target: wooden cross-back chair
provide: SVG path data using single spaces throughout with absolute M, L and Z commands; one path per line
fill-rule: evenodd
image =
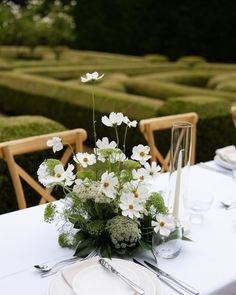
M 168 151 L 167 155 L 163 156 L 159 150 L 156 144 L 154 133 L 155 131 L 159 131 L 167 129 L 171 129 L 174 122 L 181 121 L 185 121 L 192 124 L 192 135 L 191 158 L 191 165 L 195 163 L 196 136 L 198 117 L 197 113 L 192 112 L 190 113 L 181 114 L 159 117 L 141 120 L 139 124 L 140 131 L 142 132 L 150 148 L 151 161 L 157 161 L 161 166 L 161 172 L 169 171 L 170 151 Z
M 20 155 L 40 151 L 46 150 L 51 148 L 47 146 L 47 140 L 53 137 L 60 137 L 65 144 L 69 144 L 73 147 L 76 152 L 83 152 L 83 143 L 87 137 L 87 132 L 83 129 L 75 129 L 71 130 L 48 134 L 30 137 L 6 142 L 0 143 L 0 157 L 6 161 L 12 180 L 13 185 L 15 190 L 19 210 L 27 207 L 26 201 L 22 185 L 21 180 L 22 179 L 34 190 L 39 194 L 41 198 L 39 204 L 40 204 L 57 200 L 51 195 L 52 189 L 46 189 L 42 186 L 29 175 L 21 166 L 17 164 L 14 157 Z M 71 148 L 68 146 L 65 150 L 63 155 L 61 159 L 62 164 L 65 165 L 69 160 L 72 154 Z M 79 169 L 78 166 L 75 168 Z
M 235 128 L 236 128 L 236 105 L 232 106 L 231 109 L 232 117 Z

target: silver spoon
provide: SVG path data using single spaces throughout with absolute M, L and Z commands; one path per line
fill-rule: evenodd
M 95 250 L 90 253 L 84 258 L 78 257 L 76 256 L 62 260 L 58 262 L 53 265 L 50 266 L 46 264 L 42 264 L 34 265 L 35 268 L 39 270 L 43 273 L 47 273 L 51 271 L 53 269 L 57 268 L 57 267 L 66 263 L 70 263 L 74 262 L 78 260 L 82 260 L 87 259 L 94 257 L 97 253 L 97 251 Z
M 79 257 L 75 256 L 77 257 L 68 258 L 58 262 L 52 265 L 44 264 L 42 264 L 34 265 L 34 267 L 42 272 L 48 272 L 60 265 L 66 263 L 74 262 L 75 261 L 79 259 Z

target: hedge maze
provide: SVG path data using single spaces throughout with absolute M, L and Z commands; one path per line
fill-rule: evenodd
M 37 49 L 43 56 L 42 60 L 26 61 L 14 59 L 14 53 L 18 49 L 4 47 L 0 49 L 1 56 L 0 61 L 0 112 L 10 115 L 44 116 L 60 123 L 58 129 L 64 128 L 84 128 L 88 131 L 89 137 L 88 144 L 93 142 L 92 133 L 92 112 L 91 89 L 89 85 L 85 85 L 80 82 L 80 76 L 88 72 L 97 71 L 106 75 L 95 87 L 97 132 L 99 137 L 106 136 L 113 138 L 113 134 L 110 129 L 101 125 L 100 116 L 112 112 L 122 112 L 132 119 L 140 120 L 140 119 L 194 111 L 198 113 L 200 119 L 198 124 L 197 137 L 197 162 L 211 160 L 216 149 L 231 144 L 236 144 L 236 135 L 230 112 L 230 106 L 236 104 L 236 65 L 209 63 L 200 57 L 184 57 L 174 62 L 170 62 L 167 58 L 161 55 L 149 55 L 141 57 L 120 55 L 106 53 L 79 51 L 64 49 L 61 60 L 57 61 L 52 58 L 46 48 Z M 138 129 L 129 131 L 127 148 L 129 152 L 133 145 L 145 142 Z M 165 133 L 159 140 L 164 150 L 168 149 L 170 142 L 170 133 Z M 8 138 L 1 137 L 1 141 L 12 139 L 19 137 L 17 132 L 8 130 Z M 23 137 L 37 133 L 35 130 L 30 133 L 20 131 L 24 129 L 19 124 L 19 134 Z M 48 128 L 43 131 L 52 132 Z M 11 119 L 7 118 L 1 119 L 6 121 Z

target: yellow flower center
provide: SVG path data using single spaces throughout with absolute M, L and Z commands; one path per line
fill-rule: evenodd
M 133 210 L 132 209 L 134 208 L 132 204 L 129 204 L 129 209 Z
M 137 191 L 134 192 L 134 197 L 137 198 L 138 198 L 139 195 Z
M 145 154 L 142 150 L 140 153 L 141 158 L 142 156 L 143 158 Z
M 56 172 L 56 177 L 60 178 L 62 175 L 59 171 L 57 174 Z
M 165 223 L 164 221 L 160 221 L 160 227 L 164 227 Z
M 144 180 L 144 176 L 140 176 L 140 180 Z
M 84 160 L 83 161 L 87 163 L 88 162 L 88 158 L 86 157 L 82 159 Z
M 103 186 L 106 188 L 110 185 L 109 184 L 108 182 L 104 182 Z

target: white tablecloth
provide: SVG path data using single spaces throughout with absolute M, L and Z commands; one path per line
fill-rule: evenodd
M 191 168 L 191 175 L 190 179 L 192 188 L 201 187 L 212 192 L 215 198 L 212 206 L 207 214 L 203 225 L 192 225 L 189 236 L 194 242 L 184 242 L 182 251 L 178 257 L 169 260 L 159 259 L 159 266 L 167 271 L 198 289 L 202 295 L 236 295 L 236 209 L 228 211 L 222 208 L 219 202 L 224 196 L 236 194 L 236 184 L 230 174 L 227 176 L 204 169 L 197 165 Z M 6 214 L 0 215 L 0 294 L 9 295 L 33 295 L 46 295 L 49 281 L 54 277 L 41 278 L 38 272 L 32 266 L 37 263 L 52 262 L 72 255 L 72 250 L 61 248 L 57 243 L 57 232 L 54 224 L 48 224 L 43 221 L 44 205 L 43 205 Z M 168 175 L 162 175 L 157 182 L 157 187 L 164 188 L 167 183 Z M 164 285 L 165 295 L 177 294 L 175 292 Z M 208 164 L 214 166 L 213 162 Z

